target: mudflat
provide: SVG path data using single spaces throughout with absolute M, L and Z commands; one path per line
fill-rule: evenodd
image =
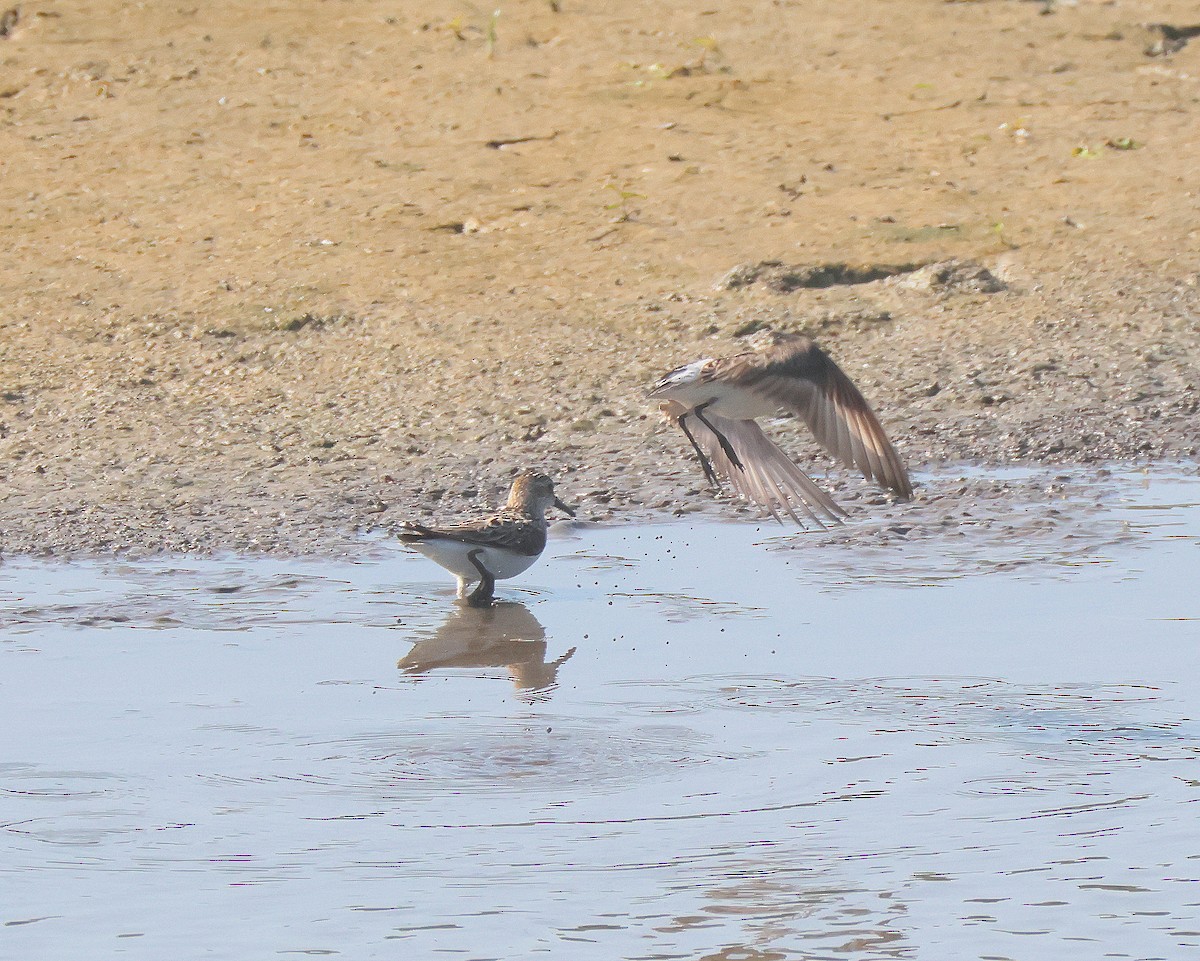
M 681 362 L 742 351 L 763 328 L 812 334 L 862 387 L 915 473 L 951 463 L 1104 465 L 1196 456 L 1200 444 L 1200 23 L 1193 3 L 847 0 L 841 3 L 521 2 L 490 8 L 392 1 L 189 4 L 74 0 L 0 8 L 0 491 L 0 550 L 7 554 L 248 550 L 353 551 L 361 531 L 493 505 L 516 468 L 542 466 L 586 518 L 617 518 L 712 506 L 685 442 L 644 398 L 648 382 Z M 800 424 L 769 429 L 804 465 L 826 465 Z M 871 496 L 839 468 L 822 479 L 851 503 Z

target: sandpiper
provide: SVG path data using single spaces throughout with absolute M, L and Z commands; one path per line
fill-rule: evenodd
M 824 449 L 847 466 L 859 469 L 864 476 L 907 500 L 913 493 L 906 469 L 864 396 L 834 361 L 809 338 L 775 333 L 771 345 L 761 352 L 744 353 L 724 359 L 706 358 L 671 371 L 654 385 L 649 396 L 663 400 L 663 413 L 682 429 L 697 454 L 709 482 L 719 488 L 718 474 L 723 475 L 742 496 L 765 507 L 777 521 L 781 510 L 803 527 L 793 507 L 797 506 L 819 525 L 823 517 L 838 523 L 845 512 L 762 431 L 755 419 L 789 411 L 802 417 Z
M 555 506 L 572 516 L 576 513 L 555 495 L 551 479 L 540 472 L 527 470 L 516 475 L 505 507 L 497 513 L 481 520 L 436 529 L 415 523 L 406 523 L 400 535 L 401 541 L 427 556 L 455 575 L 458 582 L 458 596 L 472 606 L 489 606 L 493 601 L 495 580 L 514 577 L 529 568 L 544 550 L 547 539 L 546 509 Z M 467 596 L 467 586 L 478 581 L 478 586 Z

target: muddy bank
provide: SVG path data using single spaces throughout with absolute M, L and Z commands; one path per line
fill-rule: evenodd
M 662 512 L 741 509 L 713 501 L 681 435 L 663 423 L 642 396 L 646 382 L 680 356 L 661 344 L 628 342 L 616 331 L 598 329 L 570 340 L 583 355 L 572 358 L 536 327 L 509 339 L 504 360 L 446 350 L 436 357 L 411 343 L 412 322 L 400 334 L 390 322 L 346 319 L 327 326 L 233 336 L 195 330 L 185 336 L 126 325 L 71 355 L 112 380 L 72 387 L 73 368 L 51 363 L 48 345 L 32 376 L 5 401 L 9 471 L 3 535 L 9 553 L 187 550 L 344 551 L 366 530 L 392 527 L 411 515 L 448 517 L 497 503 L 515 466 L 540 464 L 557 476 L 562 493 L 590 520 L 634 519 Z M 1185 316 L 1144 316 L 1138 331 L 1159 333 L 1134 345 L 1063 319 L 1046 339 L 991 340 L 1002 318 L 982 304 L 940 339 L 897 319 L 833 327 L 823 315 L 811 324 L 872 398 L 914 471 L 921 500 L 933 496 L 928 473 L 953 463 L 1107 465 L 1194 456 L 1198 447 L 1193 351 L 1180 349 L 1189 324 Z M 849 506 L 868 504 L 859 521 L 878 514 L 886 499 L 825 459 L 800 424 L 780 420 L 769 430 Z M 697 312 L 713 326 L 736 327 L 773 315 L 767 303 L 723 311 L 709 303 Z M 683 359 L 739 346 L 727 333 L 699 337 L 676 320 L 688 343 Z M 1012 497 L 1014 480 L 979 496 Z M 884 301 L 914 295 L 879 289 Z M 649 316 L 670 323 L 667 305 Z M 923 303 L 927 315 L 938 316 L 937 304 Z
M 1190 4 L 1116 5 L 956 4 L 735 5 L 714 13 L 661 4 L 506 8 L 494 26 L 466 8 L 432 21 L 421 4 L 227 5 L 218 13 L 142 8 L 101 0 L 87 5 L 24 4 L 0 45 L 0 124 L 6 135 L 0 286 L 0 549 L 5 553 L 353 550 L 359 533 L 417 515 L 449 516 L 494 503 L 515 468 L 543 465 L 588 518 L 605 520 L 711 506 L 684 444 L 643 401 L 644 386 L 663 370 L 697 357 L 737 351 L 762 326 L 812 333 L 860 384 L 916 472 L 963 461 L 992 465 L 1133 463 L 1196 456 L 1200 283 L 1196 188 L 1200 42 L 1168 43 L 1141 22 L 1186 25 Z M 803 432 L 785 423 L 770 429 L 807 466 L 825 464 Z M 836 470 L 825 481 L 851 505 L 873 497 Z

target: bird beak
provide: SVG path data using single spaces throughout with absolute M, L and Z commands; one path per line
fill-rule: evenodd
M 552 504 L 572 517 L 576 517 L 576 511 L 563 502 L 561 499 L 556 496 Z

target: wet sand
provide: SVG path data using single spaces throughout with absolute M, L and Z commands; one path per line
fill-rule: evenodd
M 709 12 L 684 3 L 522 4 L 491 18 L 462 4 L 431 17 L 425 4 L 396 3 L 146 8 L 100 0 L 83 4 L 25 3 L 0 42 L 0 126 L 5 136 L 0 281 L 0 550 L 7 554 L 254 550 L 293 553 L 358 551 L 363 530 L 391 528 L 410 515 L 450 516 L 495 503 L 515 468 L 543 465 L 588 519 L 625 519 L 687 509 L 741 511 L 711 502 L 683 442 L 643 399 L 657 373 L 696 357 L 735 352 L 762 326 L 812 333 L 862 386 L 917 474 L 946 463 L 1102 465 L 1194 457 L 1199 447 L 1200 260 L 1195 179 L 1200 166 L 1200 38 L 1180 46 L 1146 23 L 1191 24 L 1191 3 L 1111 4 L 956 3 L 730 4 Z M 826 481 L 848 505 L 893 511 L 838 469 Z M 771 427 L 804 464 L 826 465 L 800 429 Z

